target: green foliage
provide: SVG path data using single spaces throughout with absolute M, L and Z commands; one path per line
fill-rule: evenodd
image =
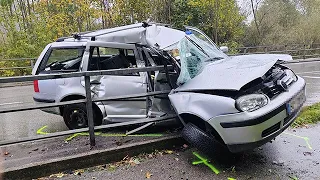
M 164 0 L 42 0 L 36 1 L 6 0 L 0 0 L 0 47 L 0 59 L 28 57 L 37 57 L 46 45 L 60 37 L 69 36 L 73 33 L 94 30 L 145 21 L 149 18 L 154 21 L 173 24 L 173 26 L 182 28 L 183 25 L 189 25 L 196 26 L 204 30 L 211 37 L 221 43 L 236 42 L 242 36 L 243 28 L 241 24 L 244 17 L 240 15 L 235 0 Z M 29 66 L 31 62 L 11 61 L 9 62 L 0 62 L 0 68 L 6 67 L 25 66 Z M 22 75 L 30 72 L 30 70 L 4 71 L 0 69 L 0 76 Z
M 303 126 L 307 124 L 314 124 L 320 122 L 320 103 L 318 103 L 311 106 L 305 107 L 304 107 L 299 116 L 295 121 L 293 125 L 291 126 L 295 127 L 298 127 Z
M 242 36 L 244 32 L 243 29 L 243 21 L 245 17 L 240 14 L 236 1 L 232 0 L 175 0 L 174 3 L 173 24 L 180 28 L 184 25 L 196 26 L 204 31 L 210 38 L 214 40 L 217 44 L 224 43 L 231 41 L 238 41 Z
M 320 43 L 320 21 L 319 17 L 320 13 L 320 0 L 293 0 L 295 1 L 287 0 L 264 0 L 262 5 L 257 9 L 256 15 L 257 27 L 254 21 L 246 27 L 245 32 L 244 45 L 247 46 L 267 45 L 284 44 L 307 44 Z

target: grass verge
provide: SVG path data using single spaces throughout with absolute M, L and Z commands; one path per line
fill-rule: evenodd
M 303 108 L 300 114 L 295 121 L 291 126 L 296 128 L 297 127 L 301 127 L 306 125 L 307 124 L 314 124 L 320 122 L 320 103 L 316 103 L 316 104 L 309 106 Z

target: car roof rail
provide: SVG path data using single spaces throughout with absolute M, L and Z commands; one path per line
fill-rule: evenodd
M 62 42 L 66 39 L 71 38 L 69 37 L 59 37 L 61 38 L 57 38 L 56 42 Z
M 127 27 L 123 26 L 124 27 L 120 29 L 116 29 L 112 31 L 98 33 L 90 36 L 91 35 L 85 35 L 87 34 L 96 32 L 104 30 L 108 30 L 107 29 L 103 29 L 90 31 L 82 32 L 72 33 L 72 36 L 68 37 L 64 37 L 58 38 L 56 42 L 61 42 L 65 40 L 65 39 L 72 38 L 79 40 L 83 38 L 89 38 L 94 41 L 95 40 L 97 36 L 101 36 L 107 34 L 113 33 L 126 30 L 138 28 L 143 27 L 147 27 L 153 25 L 153 24 L 167 27 L 171 27 L 171 25 L 169 24 L 160 23 L 152 22 L 144 22 L 140 23 L 137 23 L 135 27 L 134 25 L 136 24 L 130 24 L 134 26 Z

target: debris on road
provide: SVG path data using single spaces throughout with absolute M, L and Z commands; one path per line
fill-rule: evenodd
M 149 179 L 150 179 L 153 174 L 149 173 L 151 172 L 146 172 L 146 178 Z
M 213 165 L 208 162 L 208 160 L 200 156 L 197 152 L 193 152 L 193 156 L 194 154 L 199 160 L 200 158 L 200 161 L 196 161 L 192 162 L 193 165 L 202 164 L 202 163 L 209 167 L 215 174 L 219 174 L 221 172 L 213 166 Z
M 284 165 L 284 161 L 280 160 L 279 161 L 275 161 L 271 162 L 275 165 L 282 166 Z

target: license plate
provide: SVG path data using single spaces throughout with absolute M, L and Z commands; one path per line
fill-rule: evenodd
M 290 102 L 286 104 L 287 110 L 288 115 L 290 115 L 299 109 L 305 101 L 306 100 L 305 93 L 305 89 L 303 89 L 299 94 L 289 101 Z

